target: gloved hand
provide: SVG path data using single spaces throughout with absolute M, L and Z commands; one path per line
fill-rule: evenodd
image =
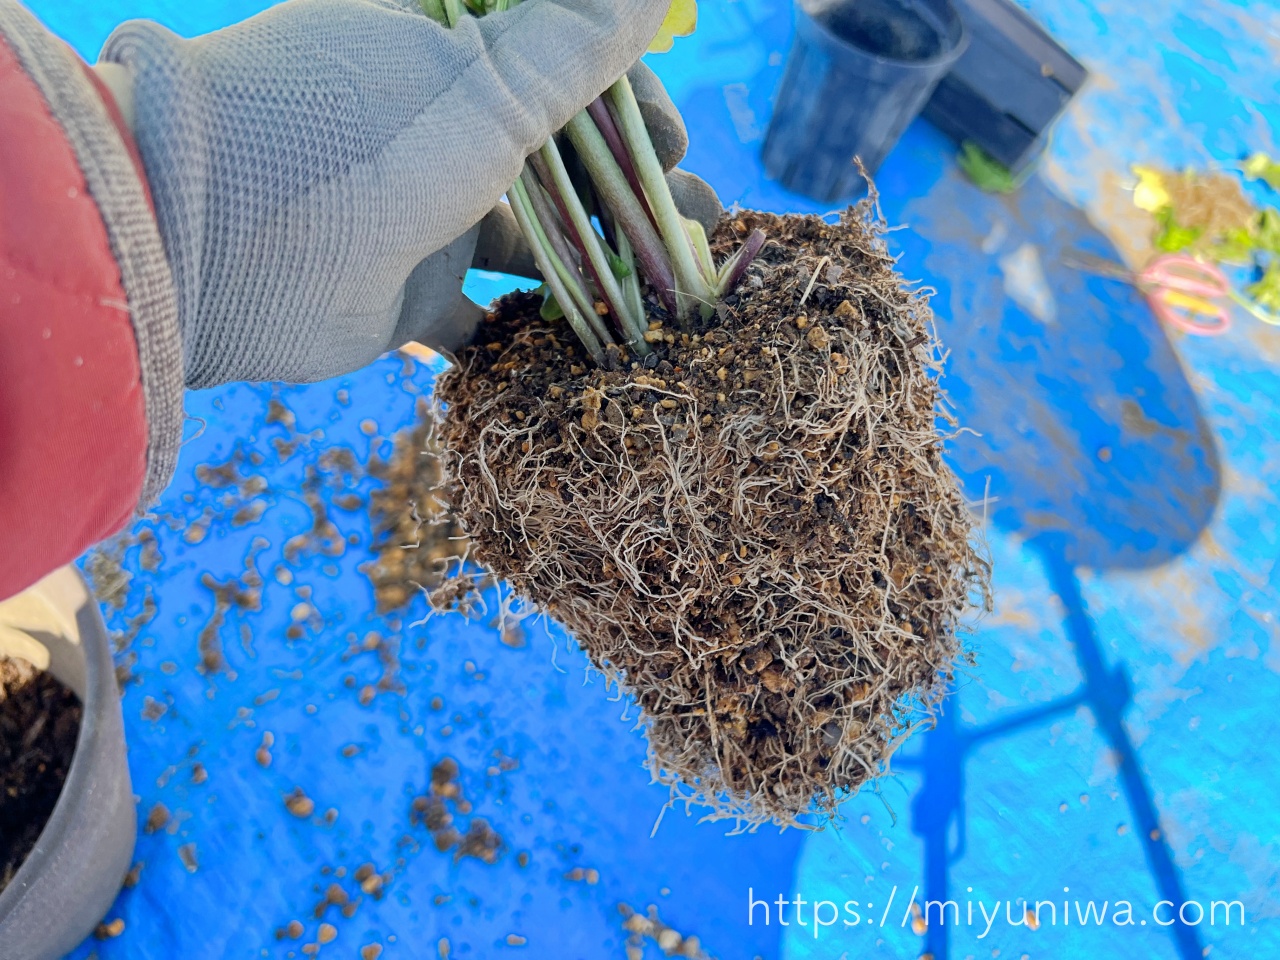
M 197 389 L 235 380 L 315 381 L 356 369 L 411 339 L 451 350 L 465 339 L 482 312 L 461 295 L 461 280 L 472 263 L 491 269 L 530 273 L 531 259 L 499 198 L 518 176 L 525 158 L 636 61 L 656 32 L 670 0 L 536 0 L 447 30 L 422 14 L 414 0 L 290 0 L 250 20 L 191 41 L 151 22 L 127 22 L 108 39 L 101 59 L 125 67 L 132 81 L 130 113 L 178 293 L 186 385 Z M 640 67 L 632 74 L 665 165 L 671 168 L 685 152 L 684 127 L 653 74 Z M 676 173 L 676 194 L 691 215 L 711 220 L 720 210 L 708 187 Z

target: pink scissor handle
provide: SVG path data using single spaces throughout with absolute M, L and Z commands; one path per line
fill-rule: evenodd
M 1140 279 L 1145 283 L 1215 300 L 1228 296 L 1231 286 L 1224 273 L 1214 264 L 1203 262 L 1182 254 L 1166 254 L 1151 262 L 1142 272 Z
M 1183 255 L 1169 254 L 1158 258 L 1146 267 L 1138 279 L 1147 289 L 1147 301 L 1159 320 L 1187 333 L 1200 336 L 1217 336 L 1227 332 L 1231 325 L 1229 309 L 1222 301 L 1230 295 L 1231 287 L 1223 272 L 1213 264 L 1204 263 Z M 1213 322 L 1206 323 L 1195 320 L 1196 315 L 1212 318 Z

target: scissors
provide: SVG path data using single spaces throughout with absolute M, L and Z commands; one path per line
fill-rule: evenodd
M 1155 259 L 1137 274 L 1125 271 L 1100 258 L 1084 255 L 1068 258 L 1068 265 L 1133 283 L 1142 292 L 1155 315 L 1163 322 L 1187 333 L 1199 336 L 1217 336 L 1226 333 L 1232 327 L 1228 301 L 1240 301 L 1223 272 L 1216 266 L 1183 254 L 1165 254 Z
M 1138 284 L 1156 316 L 1165 323 L 1194 335 L 1215 336 L 1225 334 L 1231 327 L 1230 313 L 1226 301 L 1232 300 L 1232 288 L 1224 273 L 1214 264 L 1203 262 L 1182 254 L 1169 254 L 1154 259 L 1137 277 Z

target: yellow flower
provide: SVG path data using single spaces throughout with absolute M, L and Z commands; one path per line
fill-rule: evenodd
M 650 53 L 660 53 L 669 51 L 673 46 L 674 38 L 688 36 L 694 32 L 697 21 L 697 7 L 696 0 L 673 0 L 657 36 L 649 47 Z
M 1148 212 L 1155 213 L 1169 205 L 1171 201 L 1170 196 L 1165 188 L 1163 175 L 1159 171 L 1149 167 L 1135 165 L 1131 168 L 1139 180 L 1134 192 L 1134 203 L 1138 208 Z

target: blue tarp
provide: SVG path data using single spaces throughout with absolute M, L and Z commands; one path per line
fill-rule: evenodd
M 1280 558 L 1280 333 L 1239 314 L 1230 336 L 1195 340 L 1160 328 L 1131 286 L 1067 266 L 1075 252 L 1140 261 L 1150 227 L 1126 194 L 1132 162 L 1221 167 L 1275 143 L 1280 10 L 1269 0 L 1180 0 L 1135 6 L 1100 0 L 1027 0 L 1028 8 L 1092 71 L 1035 178 L 1011 198 L 981 194 L 954 167 L 954 148 L 922 122 L 912 127 L 877 178 L 905 275 L 935 288 L 941 338 L 951 349 L 946 386 L 965 426 L 948 455 L 987 520 L 998 607 L 972 634 L 979 665 L 961 677 L 937 729 L 908 743 L 891 777 L 846 803 L 839 829 L 734 836 L 674 809 L 653 829 L 667 794 L 649 783 L 633 710 L 586 670 L 586 661 L 555 625 L 529 621 L 518 650 L 485 618 L 377 615 L 362 565 L 371 560 L 367 496 L 375 484 L 362 469 L 408 426 L 437 371 L 393 357 L 347 378 L 306 387 L 236 386 L 188 395 L 189 434 L 175 481 L 124 558 L 133 576 L 125 607 L 107 611 L 130 676 L 123 699 L 140 825 L 163 803 L 168 824 L 139 838 L 140 882 L 111 911 L 127 923 L 119 939 L 87 942 L 76 958 L 295 958 L 321 934 L 316 908 L 333 882 L 359 905 L 321 911 L 337 935 L 319 955 L 350 957 L 377 943 L 386 958 L 532 956 L 560 959 L 626 957 L 620 904 L 657 907 L 663 920 L 719 958 L 1068 957 L 1280 957 L 1277 778 Z M 823 211 L 763 180 L 757 154 L 791 31 L 791 5 L 775 0 L 706 0 L 698 33 L 652 63 L 685 113 L 694 139 L 687 162 L 730 202 L 777 211 Z M 90 59 L 115 22 L 139 15 L 193 36 L 251 14 L 264 4 L 35 0 L 34 11 Z M 410 809 L 443 757 L 456 759 L 471 818 L 484 817 L 506 844 L 496 865 L 438 853 Z M 1020 899 L 1110 903 L 1101 925 L 1042 913 L 1039 929 L 983 921 L 981 909 Z M 1246 920 L 1204 922 L 1161 926 L 1183 902 L 1242 901 Z M 262 575 L 261 603 L 219 610 L 216 590 L 250 570 Z M 957 923 L 912 924 L 913 896 L 957 900 Z M 341 538 L 290 542 L 314 527 L 308 476 Z M 258 486 L 221 488 L 198 468 L 232 462 Z M 201 647 L 220 646 L 226 670 L 201 673 Z M 815 928 L 812 903 L 837 905 L 840 923 Z M 405 689 L 361 695 L 390 668 Z M 475 276 L 471 290 L 480 300 L 502 288 L 501 278 Z M 315 803 L 305 818 L 285 807 L 297 788 Z M 334 449 L 352 452 L 359 475 L 334 469 Z M 807 905 L 778 923 L 776 897 Z M 267 416 L 272 399 L 293 411 L 292 425 Z M 1115 924 L 1116 900 L 1133 902 L 1131 924 Z M 293 919 L 304 925 L 300 939 L 276 936 Z

